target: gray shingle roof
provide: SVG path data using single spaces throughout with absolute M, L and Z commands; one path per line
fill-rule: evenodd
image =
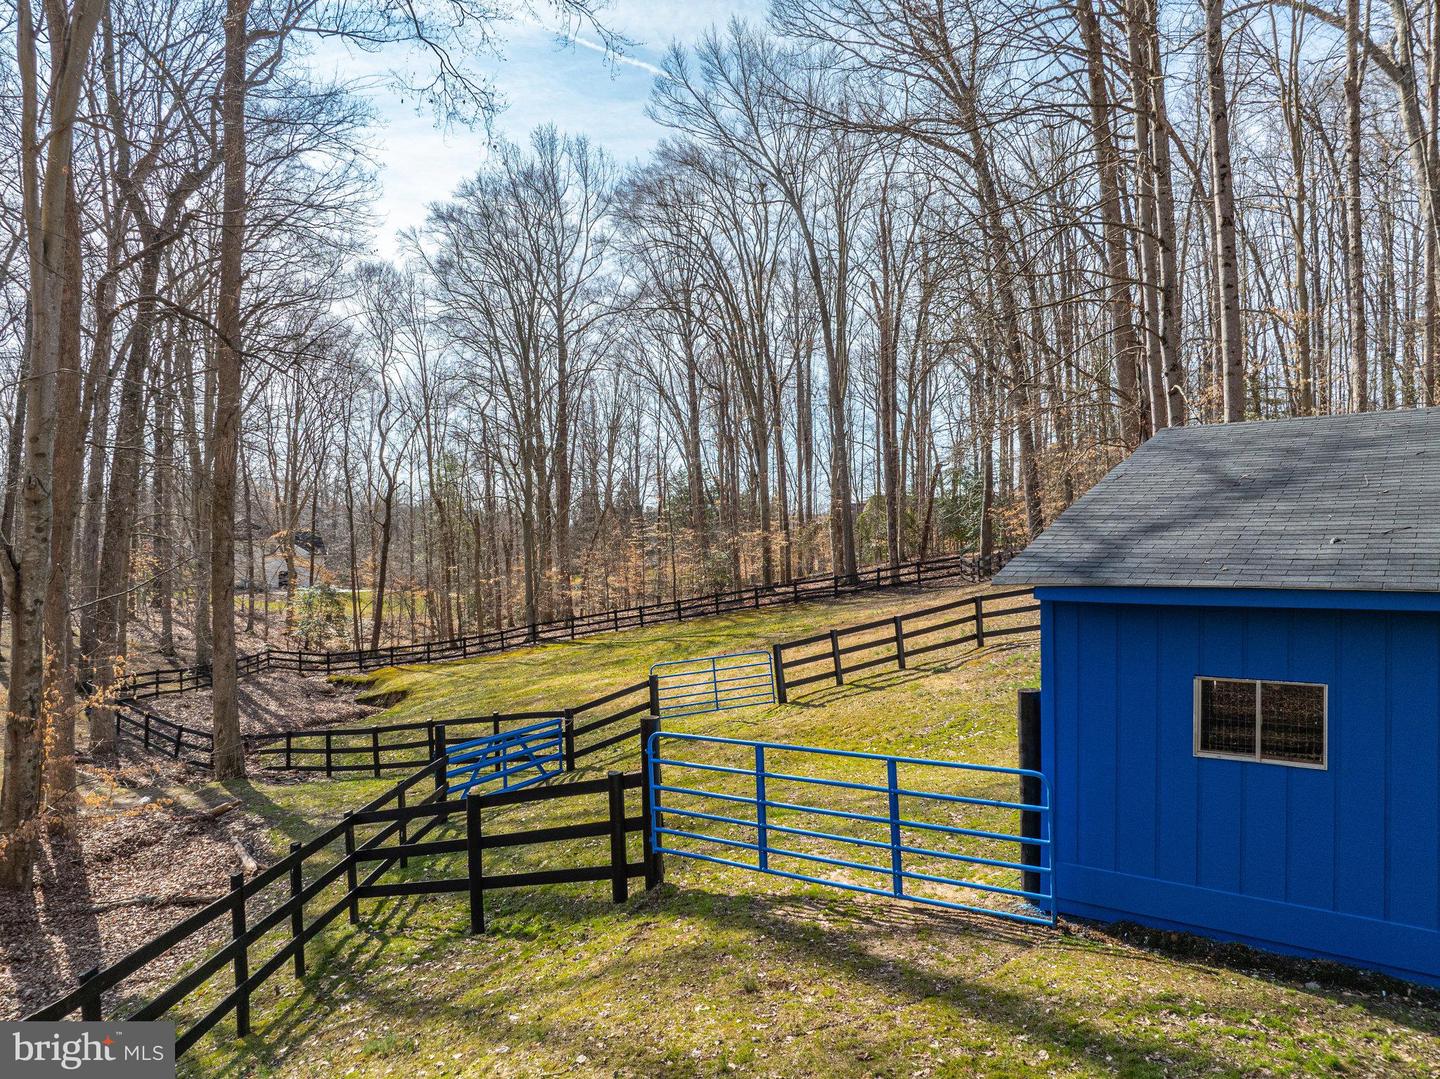
M 1060 516 L 994 579 L 1006 585 L 1091 585 L 1143 587 L 1225 587 L 1440 592 L 1440 408 L 1167 429 L 1151 439 Z

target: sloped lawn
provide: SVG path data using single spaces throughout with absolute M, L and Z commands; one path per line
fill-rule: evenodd
M 358 930 L 339 921 L 312 944 L 304 987 L 283 972 L 255 995 L 253 1035 L 238 1042 L 227 1019 L 181 1063 L 188 1075 L 757 1075 L 802 1076 L 1440 1074 L 1440 995 L 1322 965 L 1274 961 L 1232 947 L 1208 955 L 1086 927 L 1038 928 L 892 901 L 671 857 L 664 886 L 613 906 L 605 883 L 486 893 L 487 935 L 471 938 L 461 897 L 364 901 Z M 1037 680 L 1033 637 L 982 650 L 937 653 L 934 664 L 902 673 L 886 668 L 778 706 L 690 718 L 685 729 L 737 737 L 985 763 L 1014 762 L 1014 691 Z M 372 691 L 402 698 L 376 720 L 455 717 L 545 704 L 568 705 L 641 679 L 650 662 L 758 645 L 940 601 L 933 593 L 725 617 L 432 668 L 382 672 Z M 385 789 L 390 781 L 238 783 L 229 788 L 274 824 L 276 851 Z M 588 808 L 575 800 L 487 813 L 486 833 L 600 816 L 604 800 Z M 497 872 L 606 859 L 603 838 L 572 847 L 486 852 Z M 627 743 L 577 777 L 636 767 L 638 746 Z M 456 860 L 430 859 L 386 879 L 458 876 Z M 223 992 L 224 978 L 192 1006 L 198 1012 Z

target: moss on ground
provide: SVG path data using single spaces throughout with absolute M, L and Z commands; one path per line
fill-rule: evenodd
M 470 938 L 461 897 L 363 901 L 356 930 L 339 920 L 313 943 L 305 986 L 281 973 L 255 995 L 253 1035 L 238 1041 L 228 1019 L 181 1063 L 187 1075 L 659 1075 L 896 1076 L 1440 1074 L 1440 1016 L 1431 993 L 1351 989 L 1302 967 L 1291 977 L 1260 964 L 1210 965 L 1101 934 L 1024 926 L 672 858 L 663 887 L 613 906 L 604 883 L 486 894 L 488 934 Z M 987 763 L 1014 761 L 1014 690 L 1036 682 L 1034 638 L 1011 638 L 1006 646 L 936 655 L 937 663 L 902 673 L 887 668 L 780 706 L 691 718 L 687 729 L 741 737 Z M 885 597 L 725 617 L 430 668 L 381 672 L 372 690 L 406 695 L 378 720 L 455 717 L 539 705 L 570 704 L 638 680 L 653 661 L 741 648 L 936 602 L 932 594 L 907 600 Z M 277 851 L 387 788 L 390 780 L 244 782 L 227 787 L 272 822 Z M 546 807 L 514 807 L 486 816 L 486 833 L 598 816 L 578 799 Z M 581 854 L 603 862 L 603 839 L 573 847 L 493 851 L 495 871 L 561 865 Z M 386 879 L 456 875 L 456 863 L 435 859 Z M 592 770 L 634 767 L 636 747 L 626 743 Z M 225 991 L 219 983 L 186 1006 L 195 1014 Z M 829 775 L 856 778 L 865 765 L 840 762 Z M 841 791 L 838 804 L 867 796 Z

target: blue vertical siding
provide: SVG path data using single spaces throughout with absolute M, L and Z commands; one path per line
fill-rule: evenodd
M 1440 612 L 1215 605 L 1213 594 L 1203 604 L 1069 601 L 1060 589 L 1042 591 L 1042 681 L 1047 761 L 1055 793 L 1057 890 L 1062 909 L 1084 915 L 1143 920 L 1376 966 L 1411 977 L 1440 982 Z M 1193 680 L 1198 676 L 1319 682 L 1329 686 L 1328 767 L 1324 770 L 1196 757 L 1193 752 Z
M 1135 666 L 1138 658 L 1142 664 L 1158 633 L 1157 608 L 1121 607 L 1117 610 L 1117 650 L 1124 691 L 1117 692 L 1115 738 L 1117 797 L 1115 864 L 1130 867 L 1131 871 L 1153 876 L 1156 864 L 1157 784 L 1150 781 L 1158 750 L 1158 733 L 1154 718 L 1158 706 L 1157 673 L 1153 665 Z M 1132 642 L 1142 642 L 1140 656 L 1136 656 Z M 1137 782 L 1126 782 L 1123 777 L 1136 777 Z

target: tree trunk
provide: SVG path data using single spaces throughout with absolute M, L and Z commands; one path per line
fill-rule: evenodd
M 1222 375 L 1224 417 L 1227 422 L 1244 420 L 1244 353 L 1240 298 L 1240 275 L 1237 245 L 1228 98 L 1224 65 L 1223 12 L 1224 0 L 1204 0 L 1206 61 L 1209 110 L 1213 225 L 1215 234 L 1214 261 L 1218 305 L 1218 362 Z
M 1122 437 L 1128 449 L 1134 450 L 1148 435 L 1150 426 L 1146 396 L 1140 380 L 1141 358 L 1133 320 L 1128 249 L 1119 182 L 1119 159 L 1112 133 L 1103 37 L 1091 0 L 1076 0 L 1075 15 L 1087 56 L 1091 132 L 1095 147 L 1107 279 L 1106 286 L 1118 390 L 1120 394 Z M 1022 415 L 1022 425 L 1032 422 Z
M 1365 302 L 1363 223 L 1361 201 L 1361 83 L 1360 0 L 1346 0 L 1346 71 L 1344 85 L 1346 108 L 1346 183 L 1345 187 L 1348 279 L 1348 299 L 1351 341 L 1352 407 L 1356 412 L 1370 410 L 1368 347 Z M 1439 119 L 1432 114 L 1432 125 Z
M 41 137 L 38 120 L 40 96 L 29 1 L 16 4 L 20 93 L 21 187 L 29 256 L 30 341 L 22 467 L 14 545 L 7 574 L 11 619 L 11 667 L 4 744 L 3 785 L 0 789 L 0 888 L 25 888 L 31 883 L 37 844 L 37 825 L 40 814 L 45 706 L 43 699 L 45 601 L 51 568 L 54 457 L 62 344 L 69 204 L 68 194 L 74 125 L 90 50 L 103 6 L 102 0 L 77 0 L 69 12 L 56 3 L 48 8 L 67 17 L 62 26 L 53 17 L 48 28 L 52 52 L 48 100 L 50 108 L 49 130 Z
M 221 118 L 223 180 L 216 318 L 216 402 L 212 459 L 210 597 L 211 606 L 213 770 L 219 781 L 243 776 L 246 770 L 238 716 L 234 594 L 234 515 L 241 404 L 242 352 L 241 296 L 245 218 L 247 153 L 245 123 L 248 0 L 227 0 Z

